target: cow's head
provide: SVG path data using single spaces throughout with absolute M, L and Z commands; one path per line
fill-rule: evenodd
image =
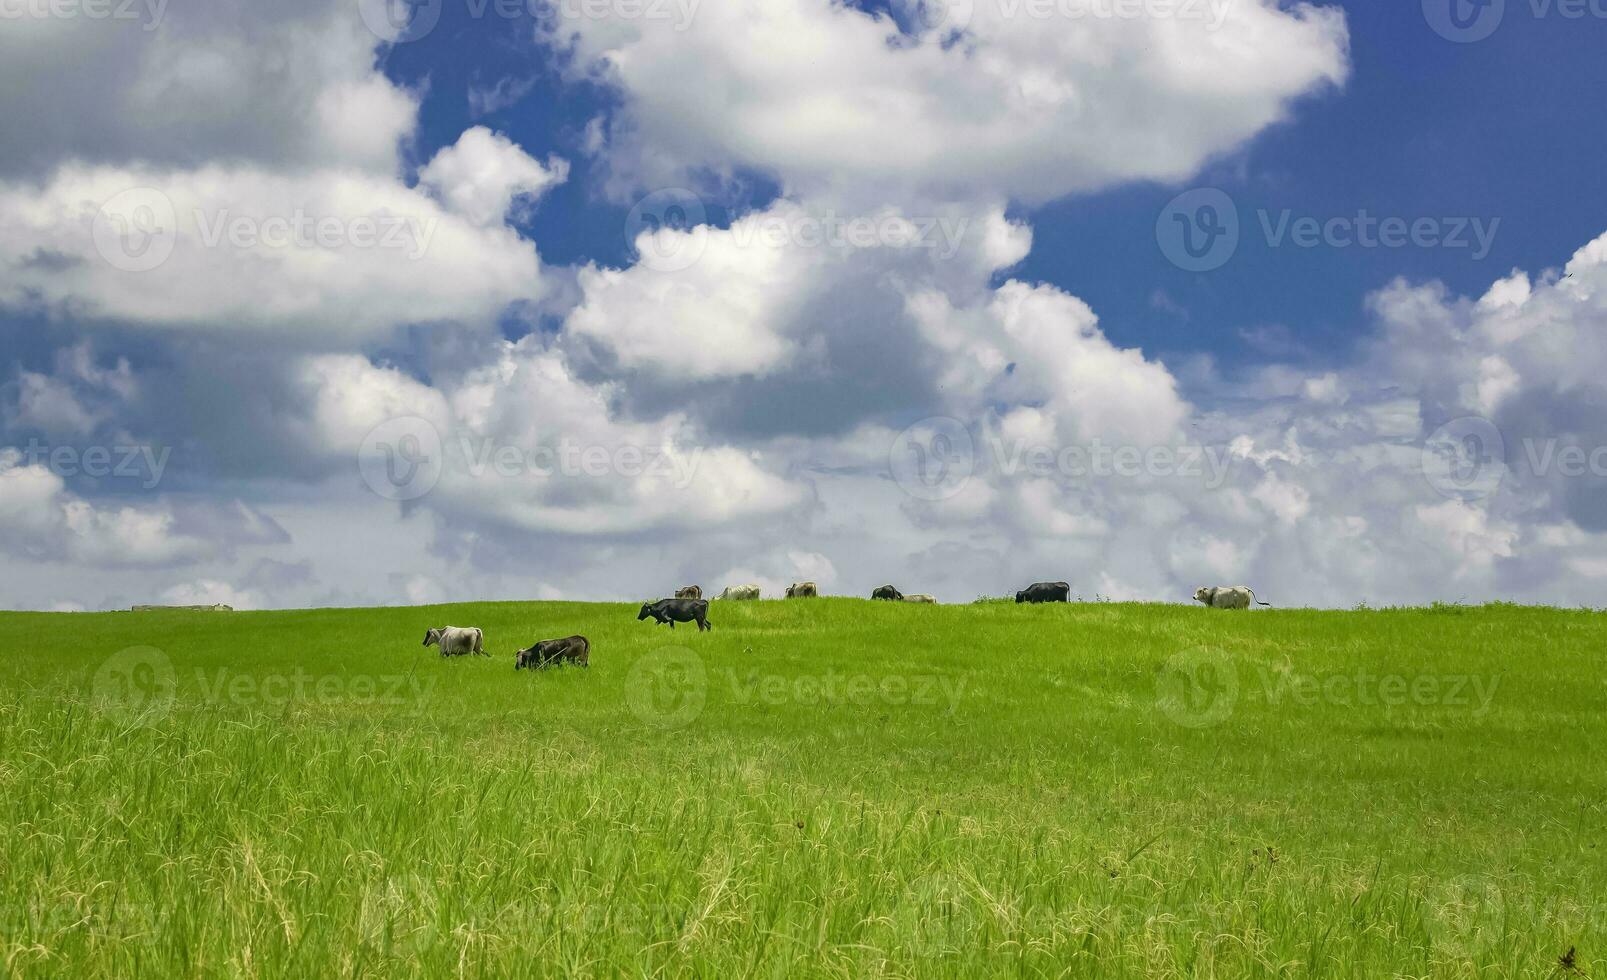
M 539 643 L 536 646 L 516 652 L 516 670 L 528 667 L 534 668 L 538 662 L 538 655 Z
M 644 620 L 652 615 L 651 607 L 652 603 L 644 603 L 641 607 L 638 617 L 638 621 Z
M 1209 605 L 1214 595 L 1215 589 L 1204 587 L 1200 587 L 1195 592 L 1193 596 L 1194 600 Z
M 425 635 L 422 645 L 427 646 L 439 643 L 441 638 L 441 630 L 437 629 L 428 629 Z
M 1026 591 L 1018 591 L 1015 595 L 1015 602 L 1019 604 L 1026 601 Z

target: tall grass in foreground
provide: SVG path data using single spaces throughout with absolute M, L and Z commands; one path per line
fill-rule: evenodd
M 233 614 L 0 614 L 0 963 L 7 974 L 47 976 L 1217 976 L 1601 976 L 1607 968 L 1607 686 L 1602 682 L 1607 616 L 1523 608 L 1241 613 L 1134 604 L 920 606 L 827 599 L 713 604 L 709 634 L 636 623 L 634 606 L 545 603 Z M 511 652 L 537 639 L 576 632 L 592 638 L 592 668 L 515 673 Z M 427 626 L 481 625 L 495 657 L 446 661 L 418 646 Z

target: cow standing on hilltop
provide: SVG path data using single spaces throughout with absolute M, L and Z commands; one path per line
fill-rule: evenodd
M 675 593 L 675 598 L 702 599 L 702 593 L 700 586 L 694 585 L 678 588 Z
M 786 598 L 818 597 L 818 588 L 816 582 L 800 582 L 788 586 L 785 591 Z
M 1201 587 L 1195 591 L 1193 598 L 1210 608 L 1229 609 L 1248 609 L 1252 603 L 1270 607 L 1271 603 L 1263 602 L 1255 598 L 1253 590 L 1246 586 L 1231 586 L 1227 587 Z
M 878 587 L 872 591 L 871 599 L 875 600 L 900 601 L 904 595 L 894 586 L 889 584 Z
M 1040 582 L 1016 593 L 1015 600 L 1018 604 L 1024 603 L 1069 602 L 1069 584 L 1065 582 Z
M 670 598 L 644 603 L 639 611 L 638 622 L 652 617 L 660 625 L 668 623 L 673 630 L 676 622 L 696 622 L 700 632 L 713 628 L 707 621 L 708 600 Z

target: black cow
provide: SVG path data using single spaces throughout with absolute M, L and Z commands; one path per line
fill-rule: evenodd
M 1069 602 L 1069 584 L 1065 582 L 1040 582 L 1016 593 L 1015 601 L 1019 603 Z
M 702 599 L 661 599 L 641 605 L 638 621 L 652 618 L 659 624 L 669 623 L 673 630 L 676 622 L 696 622 L 700 631 L 712 629 L 706 618 L 709 602 Z
M 589 667 L 589 642 L 584 636 L 575 635 L 564 638 L 540 641 L 528 648 L 516 652 L 516 670 L 528 667 L 534 669 L 564 662 L 573 663 L 581 667 Z
M 884 585 L 874 589 L 871 598 L 874 600 L 879 600 L 902 601 L 903 595 L 894 585 Z

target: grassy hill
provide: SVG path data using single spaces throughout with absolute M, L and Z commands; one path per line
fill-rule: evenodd
M 636 622 L 634 605 L 549 603 L 251 613 L 0 614 L 0 963 L 18 975 L 271 976 L 543 975 L 762 976 L 1600 976 L 1607 972 L 1607 615 L 1510 607 L 1232 613 L 1174 605 L 920 606 L 824 599 L 712 605 L 710 633 Z M 592 639 L 591 669 L 514 672 L 515 648 L 579 631 Z M 494 657 L 445 660 L 419 645 L 428 626 L 481 625 Z

